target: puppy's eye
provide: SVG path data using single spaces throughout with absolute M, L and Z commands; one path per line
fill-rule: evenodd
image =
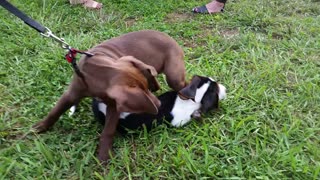
M 138 87 L 137 86 L 137 85 L 133 83 L 128 84 L 128 86 L 132 88 Z

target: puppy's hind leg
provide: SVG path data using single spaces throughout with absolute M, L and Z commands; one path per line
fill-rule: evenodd
M 78 103 L 84 96 L 83 91 L 84 93 L 83 87 L 78 83 L 80 82 L 75 79 L 71 82 L 71 84 L 68 89 L 60 98 L 56 104 L 46 117 L 41 121 L 35 124 L 33 127 L 38 133 L 46 131 L 56 123 L 61 115 L 65 112 L 73 105 Z

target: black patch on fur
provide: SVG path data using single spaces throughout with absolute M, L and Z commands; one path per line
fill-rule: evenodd
M 92 104 L 92 109 L 95 119 L 99 121 L 99 123 L 103 124 L 104 126 L 105 122 L 105 116 L 99 109 L 99 103 L 103 103 L 99 101 L 94 98 L 93 97 Z
M 201 112 L 204 113 L 205 113 L 213 109 L 217 109 L 219 106 L 219 98 L 218 94 L 219 92 L 219 88 L 218 83 L 211 81 L 210 85 L 209 86 L 202 99 L 201 100 Z
M 185 87 L 179 91 L 179 96 L 180 94 L 181 98 L 186 99 L 192 99 L 194 101 L 197 89 L 202 80 L 203 79 L 199 76 L 193 76 L 193 77 L 190 83 Z
M 155 115 L 146 113 L 136 114 L 133 113 L 129 115 L 124 119 L 119 118 L 119 123 L 117 129 L 121 134 L 125 134 L 127 131 L 127 129 L 134 130 L 141 128 L 145 126 L 148 131 L 150 131 L 154 125 L 159 125 L 165 123 L 165 121 L 170 122 L 172 121 L 173 117 L 170 112 L 173 109 L 174 103 L 177 97 L 177 93 L 173 91 L 169 91 L 157 97 L 161 101 L 161 105 L 158 110 L 158 114 Z M 93 99 L 92 104 L 92 109 L 95 117 L 101 124 L 105 124 L 105 116 L 100 110 L 99 112 L 98 105 L 99 101 L 95 99 Z
M 146 113 L 136 114 L 133 113 L 129 115 L 124 119 L 119 118 L 119 123 L 117 129 L 121 134 L 126 134 L 128 129 L 131 130 L 136 130 L 145 126 L 148 132 L 155 126 L 159 125 L 164 123 L 169 125 L 173 118 L 171 112 L 175 104 L 175 101 L 179 93 L 173 91 L 169 91 L 157 97 L 161 101 L 161 105 L 158 110 L 158 114 L 156 115 Z M 219 100 L 218 94 L 219 92 L 219 88 L 218 83 L 211 80 L 210 78 L 201 76 L 196 76 L 193 86 L 190 90 L 190 87 L 188 91 L 196 95 L 196 90 L 202 86 L 210 81 L 210 84 L 201 101 L 201 107 L 200 112 L 205 113 L 213 109 L 218 108 Z M 98 104 L 102 102 L 95 99 L 93 99 L 92 104 L 92 109 L 95 117 L 101 124 L 105 124 L 105 116 L 98 108 Z

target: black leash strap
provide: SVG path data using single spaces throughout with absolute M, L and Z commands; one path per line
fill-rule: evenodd
M 2 6 L 10 12 L 21 19 L 22 20 L 28 25 L 34 29 L 41 33 L 45 33 L 47 29 L 45 27 L 41 25 L 37 22 L 30 18 L 25 14 L 11 4 L 5 0 L 0 0 L 0 5 Z
M 52 33 L 50 29 L 41 25 L 37 22 L 34 20 L 30 18 L 25 14 L 11 4 L 5 0 L 0 0 L 0 5 L 2 6 L 10 12 L 21 19 L 22 20 L 28 25 L 39 32 L 43 36 L 52 38 L 56 41 L 60 43 L 63 49 L 67 49 L 69 51 L 68 52 L 65 57 L 69 63 L 71 63 L 75 73 L 85 81 L 84 76 L 79 69 L 76 62 L 76 57 L 77 53 L 84 54 L 90 57 L 94 55 L 93 54 L 75 49 L 70 47 L 64 40 L 63 38 L 60 38 Z
M 68 49 L 70 48 L 68 44 L 65 42 L 63 38 L 60 38 L 53 34 L 49 28 L 43 26 L 34 20 L 30 18 L 29 17 L 14 6 L 5 0 L 0 0 L 0 5 L 2 6 L 10 12 L 22 20 L 28 25 L 37 31 L 42 35 L 49 38 L 49 37 L 60 43 L 64 49 Z

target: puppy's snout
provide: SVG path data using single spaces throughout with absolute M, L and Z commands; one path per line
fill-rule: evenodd
M 149 91 L 148 90 L 148 94 L 151 100 L 158 109 L 161 105 L 161 101 L 154 95 Z
M 148 113 L 154 114 L 158 114 L 159 109 L 161 105 L 161 103 L 158 99 L 154 99 L 153 102 L 156 107 L 156 111 L 150 112 Z
M 161 104 L 161 102 L 155 95 L 153 98 L 153 101 L 157 108 L 160 108 Z
M 224 85 L 220 84 L 218 84 L 219 88 L 219 93 L 218 94 L 219 100 L 225 99 L 227 96 L 226 91 L 226 87 Z
M 159 109 L 161 105 L 161 101 L 157 99 L 156 102 L 157 109 L 158 107 Z

